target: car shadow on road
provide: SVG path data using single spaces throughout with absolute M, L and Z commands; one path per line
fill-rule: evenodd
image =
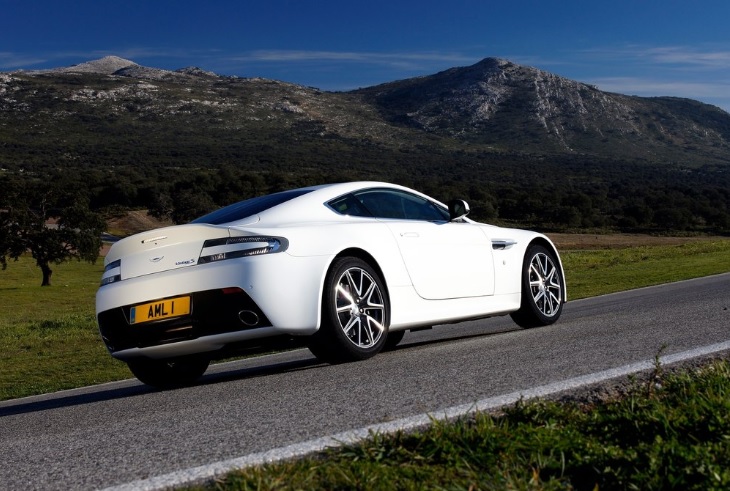
M 197 381 L 196 385 L 223 383 L 228 381 L 245 379 L 292 372 L 296 372 L 315 369 L 328 366 L 330 364 L 318 360 L 305 349 L 301 350 L 298 349 L 288 352 L 297 359 L 279 362 L 226 370 L 220 369 L 212 373 L 210 371 Z M 483 338 L 500 335 L 510 332 L 523 331 L 524 329 L 514 326 L 509 327 L 472 330 L 468 332 L 450 331 L 446 329 L 438 329 L 438 335 L 425 337 L 419 332 L 407 333 L 402 343 L 395 347 L 388 349 L 382 353 L 414 349 L 431 345 L 463 341 L 475 338 Z M 278 355 L 283 355 L 287 352 L 279 352 Z
M 449 332 L 447 328 L 443 328 L 438 335 L 426 337 L 422 336 L 422 332 L 408 333 L 402 342 L 397 346 L 388 351 L 395 351 L 437 344 L 444 344 L 478 338 L 484 339 L 509 333 L 524 331 L 525 329 L 515 326 L 511 326 L 503 328 L 495 329 L 493 328 L 467 332 Z M 440 326 L 435 329 L 442 329 Z
M 0 417 L 13 415 L 87 404 L 140 395 L 155 391 L 152 388 L 139 384 L 116 388 L 101 389 L 97 391 L 68 395 L 58 395 L 54 394 L 37 396 L 33 396 L 21 399 L 16 402 L 12 400 L 0 402 Z M 27 399 L 33 399 L 28 402 L 22 402 Z
M 183 390 L 195 386 L 213 384 L 229 381 L 233 379 L 243 379 L 311 368 L 323 364 L 313 357 L 305 359 L 259 365 L 210 373 L 205 375 L 194 384 L 166 389 L 157 389 L 143 384 L 134 380 L 127 380 L 100 385 L 97 391 L 92 387 L 30 397 L 17 400 L 0 401 L 0 417 L 89 404 L 138 396 L 163 391 Z
M 225 382 L 233 380 L 248 379 L 289 372 L 293 372 L 312 369 L 326 364 L 311 356 L 304 358 L 281 362 L 257 365 L 240 368 L 234 368 L 227 370 L 221 370 L 207 373 L 198 381 L 196 385 L 205 385 Z

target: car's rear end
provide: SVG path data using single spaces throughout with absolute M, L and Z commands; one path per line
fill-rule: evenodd
M 165 358 L 215 350 L 233 342 L 275 334 L 271 322 L 246 290 L 252 283 L 251 274 L 256 274 L 270 257 L 286 250 L 287 240 L 279 237 L 264 237 L 219 226 L 204 224 L 189 224 L 150 231 L 124 239 L 114 244 L 105 260 L 105 269 L 96 300 L 97 317 L 102 337 L 112 355 L 124 360 L 138 357 Z

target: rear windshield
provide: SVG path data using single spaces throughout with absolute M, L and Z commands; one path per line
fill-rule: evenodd
M 313 191 L 310 189 L 296 189 L 253 198 L 236 203 L 217 210 L 194 220 L 190 223 L 198 223 L 218 225 L 240 220 L 257 214 L 295 198 Z

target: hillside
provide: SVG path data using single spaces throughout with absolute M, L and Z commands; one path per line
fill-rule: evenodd
M 143 67 L 115 56 L 72 67 L 33 73 L 17 72 L 0 75 L 0 134 L 3 150 L 0 154 L 0 166 L 7 168 L 33 168 L 57 165 L 59 161 L 91 166 L 132 165 L 212 166 L 227 162 L 255 167 L 265 161 L 284 166 L 289 158 L 298 159 L 312 150 L 308 146 L 316 144 L 318 154 L 326 158 L 343 155 L 343 148 L 328 149 L 333 139 L 351 148 L 369 142 L 396 147 L 409 138 L 380 118 L 375 109 L 361 103 L 359 98 L 347 94 L 323 92 L 315 89 L 277 81 L 251 78 L 220 77 L 196 68 L 188 68 L 176 72 Z
M 429 76 L 394 82 L 347 93 L 333 93 L 282 82 L 251 78 L 221 77 L 194 67 L 173 71 L 144 67 L 114 56 L 70 67 L 37 72 L 17 72 L 0 74 L 0 124 L 3 148 L 0 165 L 35 164 L 31 155 L 44 152 L 38 146 L 47 147 L 47 152 L 83 161 L 92 150 L 101 135 L 118 150 L 107 164 L 156 159 L 180 164 L 199 156 L 194 147 L 202 147 L 203 155 L 218 143 L 229 149 L 221 156 L 217 150 L 209 158 L 230 160 L 262 153 L 256 148 L 262 144 L 325 142 L 335 139 L 349 147 L 365 144 L 389 148 L 416 147 L 426 142 L 473 150 L 560 155 L 590 155 L 613 159 L 679 163 L 690 166 L 730 163 L 730 115 L 718 108 L 687 99 L 632 97 L 600 91 L 594 87 L 500 59 L 488 58 L 470 67 L 455 68 Z M 130 144 L 146 152 L 131 151 Z M 327 145 L 317 153 L 327 154 Z
M 474 65 L 348 92 L 329 92 L 275 80 L 220 76 L 193 66 L 175 71 L 146 67 L 116 56 L 46 71 L 0 73 L 0 176 L 55 176 L 56 181 L 78 176 L 95 206 L 149 207 L 165 217 L 189 197 L 189 209 L 174 219 L 184 220 L 194 213 L 249 195 L 296 185 L 357 179 L 381 179 L 411 185 L 442 198 L 461 196 L 471 199 L 478 218 L 575 227 L 631 226 L 724 230 L 730 227 L 730 115 L 716 107 L 687 99 L 634 97 L 603 92 L 592 86 L 500 59 L 488 58 Z
M 627 159 L 663 160 L 693 164 L 711 161 L 730 163 L 730 115 L 718 108 L 687 99 L 633 97 L 603 92 L 592 86 L 560 77 L 534 68 L 517 65 L 505 60 L 489 58 L 469 67 L 452 69 L 430 76 L 390 83 L 357 91 L 366 101 L 378 107 L 384 118 L 395 125 L 406 126 L 476 144 L 486 144 L 505 149 L 519 149 L 542 153 L 575 153 Z

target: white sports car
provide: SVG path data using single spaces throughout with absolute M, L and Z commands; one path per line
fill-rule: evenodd
M 211 360 L 244 350 L 305 343 L 317 358 L 332 363 L 366 359 L 398 343 L 406 331 L 470 319 L 509 314 L 519 326 L 532 327 L 554 323 L 560 316 L 566 297 L 565 277 L 558 252 L 548 237 L 537 233 L 482 224 L 466 218 L 469 206 L 460 199 L 445 205 L 409 188 L 378 182 L 357 182 L 301 188 L 253 198 L 225 207 L 186 224 L 144 232 L 115 242 L 105 259 L 105 268 L 96 298 L 96 312 L 102 338 L 112 356 L 126 362 L 134 375 L 145 384 L 162 387 L 192 382 L 204 373 Z

